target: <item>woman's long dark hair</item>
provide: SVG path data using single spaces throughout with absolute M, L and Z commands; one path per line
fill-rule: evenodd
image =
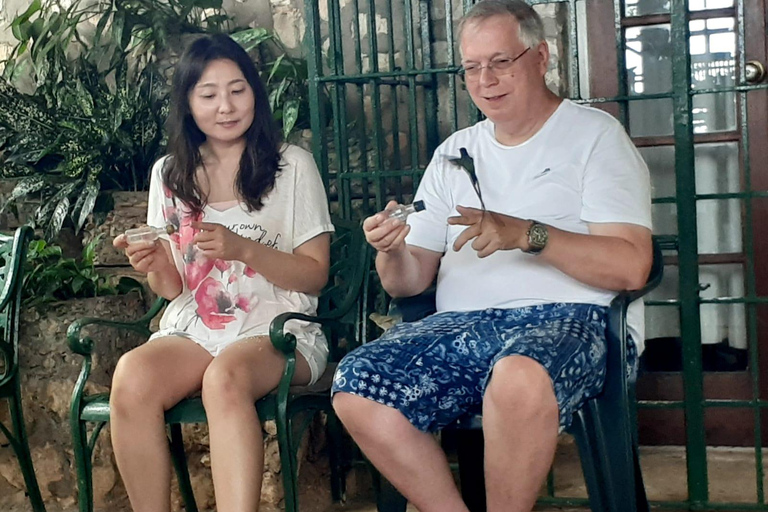
M 273 119 L 266 90 L 250 57 L 242 47 L 229 37 L 223 34 L 201 36 L 188 46 L 175 68 L 171 96 L 170 112 L 167 124 L 169 137 L 168 150 L 170 156 L 164 169 L 163 178 L 165 186 L 194 213 L 201 213 L 207 202 L 207 196 L 203 194 L 195 177 L 197 169 L 203 164 L 200 149 L 207 137 L 197 126 L 190 111 L 189 93 L 198 82 L 205 69 L 212 61 L 224 59 L 234 62 L 244 75 L 254 94 L 254 118 L 251 125 L 244 134 L 246 145 L 240 160 L 240 165 L 236 180 L 237 193 L 250 211 L 259 210 L 263 205 L 263 198 L 273 188 L 280 164 L 281 133 L 277 128 Z

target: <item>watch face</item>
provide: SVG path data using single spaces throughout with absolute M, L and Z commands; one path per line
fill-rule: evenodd
M 529 243 L 533 248 L 542 249 L 544 248 L 548 240 L 548 232 L 546 226 L 541 224 L 535 223 L 529 228 Z

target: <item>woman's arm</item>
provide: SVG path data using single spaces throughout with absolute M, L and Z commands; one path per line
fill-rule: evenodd
M 194 242 L 208 259 L 234 260 L 242 262 L 274 284 L 284 289 L 318 295 L 327 282 L 330 263 L 330 233 L 322 233 L 295 248 L 293 253 L 286 253 L 241 236 L 219 224 L 200 222 L 193 222 L 192 227 L 201 231 L 195 236 Z

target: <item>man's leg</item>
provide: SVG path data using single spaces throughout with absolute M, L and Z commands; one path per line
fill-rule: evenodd
M 485 439 L 485 469 L 488 512 L 531 512 L 553 460 L 557 442 L 559 423 L 558 406 L 551 379 L 546 369 L 534 360 L 524 356 L 510 356 L 499 360 L 495 365 L 483 400 L 483 428 Z
M 335 410 L 355 441 L 376 468 L 421 512 L 468 512 L 453 479 L 444 453 L 432 435 L 418 430 L 398 410 L 350 393 L 339 392 L 334 395 L 333 404 Z

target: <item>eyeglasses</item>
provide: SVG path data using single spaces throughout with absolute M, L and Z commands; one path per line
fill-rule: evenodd
M 468 81 L 477 81 L 480 77 L 482 73 L 482 70 L 486 68 L 496 76 L 508 74 L 514 63 L 525 55 L 532 47 L 528 47 L 514 58 L 499 58 L 492 60 L 484 66 L 474 63 L 462 66 L 459 71 L 460 76 Z

